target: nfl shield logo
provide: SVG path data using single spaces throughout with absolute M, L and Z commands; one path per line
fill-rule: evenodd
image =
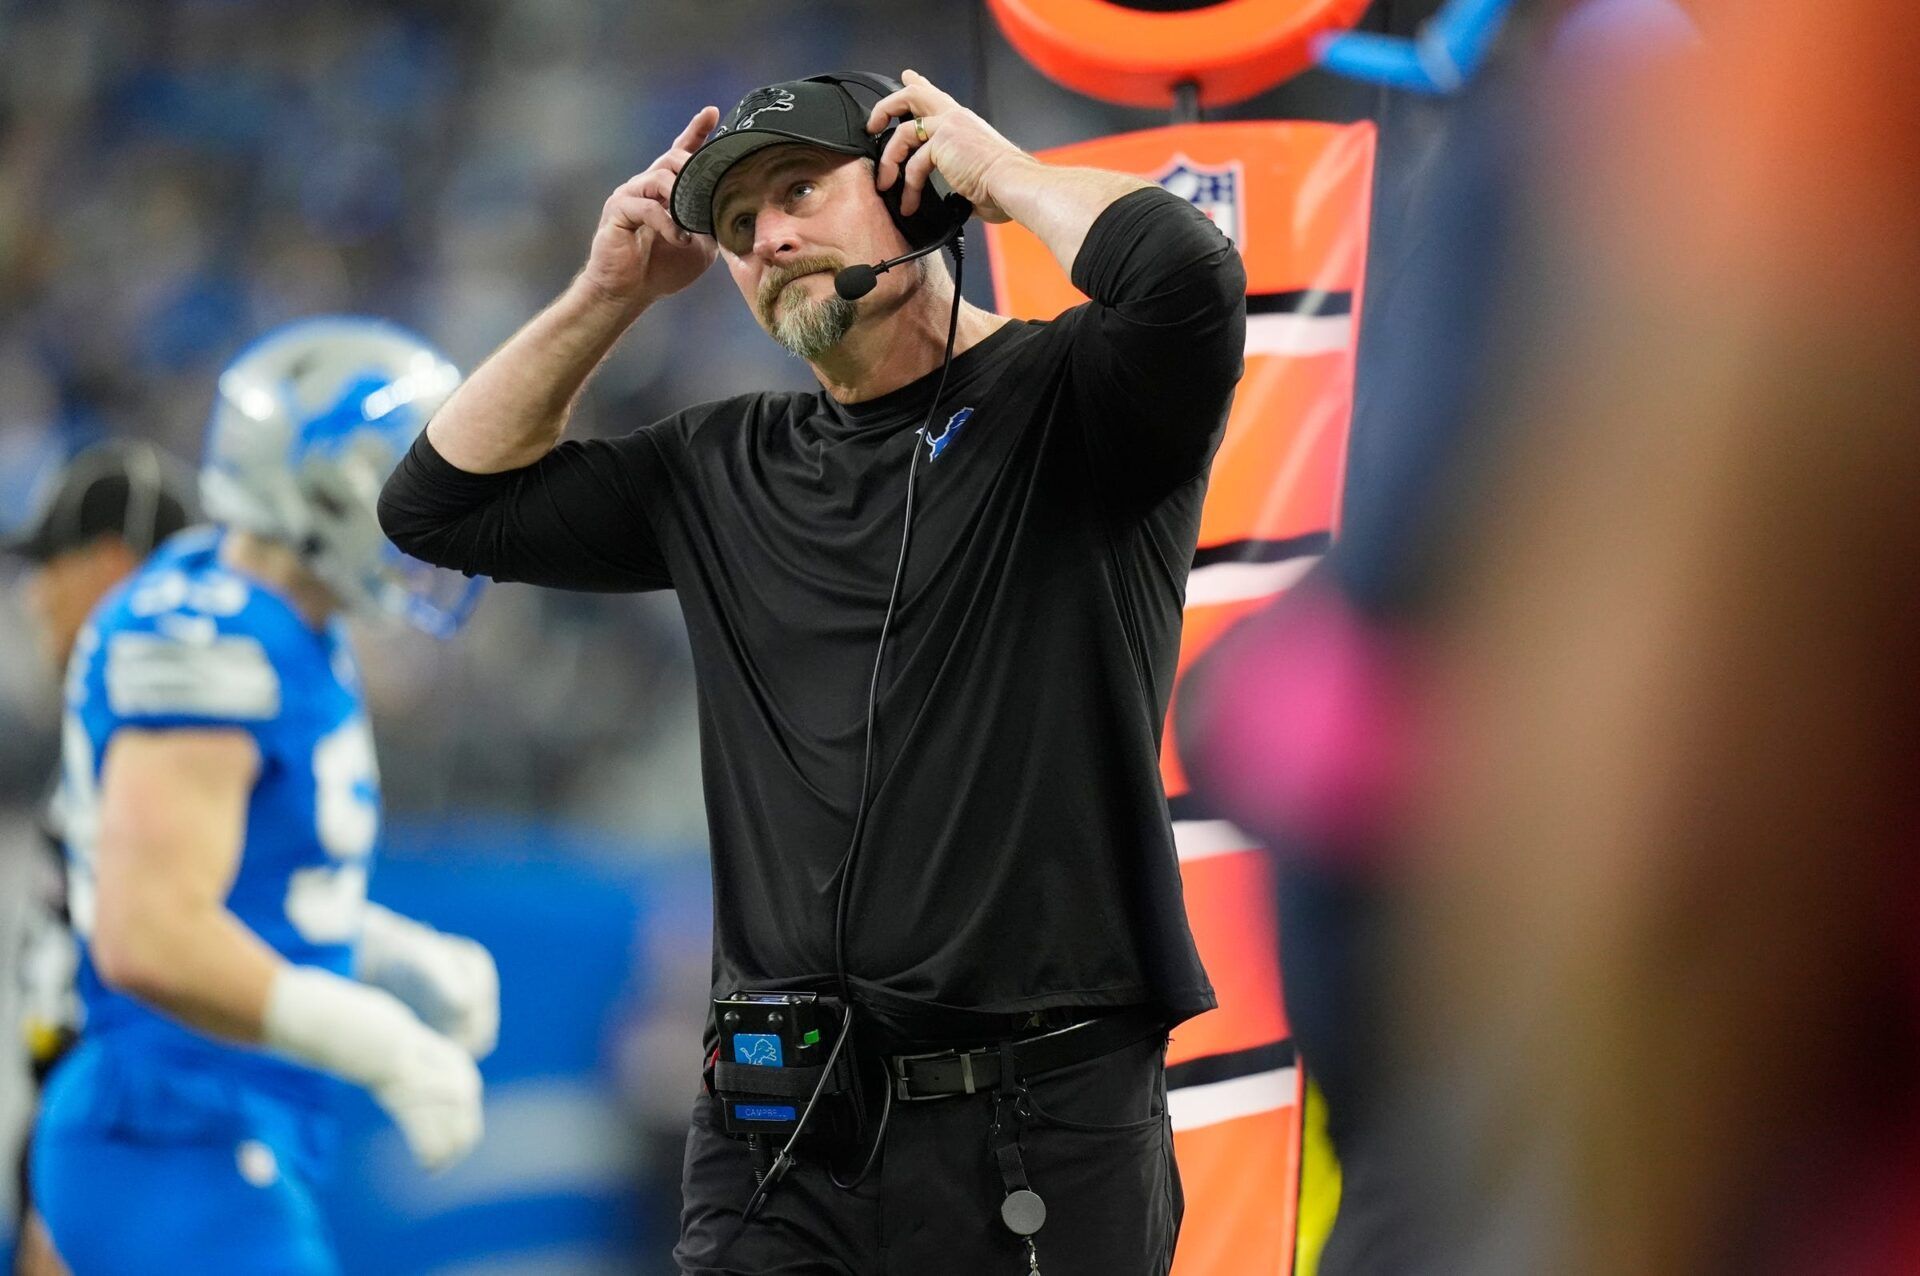
M 1243 188 L 1243 166 L 1237 161 L 1214 167 L 1199 165 L 1182 154 L 1176 154 L 1171 167 L 1152 178 L 1172 193 L 1188 200 L 1214 223 L 1234 243 L 1239 244 L 1242 237 L 1241 214 L 1241 192 Z

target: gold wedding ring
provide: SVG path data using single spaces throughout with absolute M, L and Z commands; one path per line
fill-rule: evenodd
M 919 142 L 924 143 L 929 140 L 929 135 L 922 122 L 916 117 L 914 121 L 917 138 Z

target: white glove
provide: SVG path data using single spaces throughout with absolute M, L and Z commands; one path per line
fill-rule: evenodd
M 476 1059 L 485 1058 L 496 1046 L 499 1026 L 499 986 L 496 966 L 487 948 L 470 938 L 448 934 L 371 903 L 367 904 L 355 962 L 355 977 L 398 996 L 429 1026 L 461 1045 Z
M 364 1086 L 396 1123 L 419 1164 L 431 1170 L 446 1168 L 466 1155 L 482 1135 L 481 1076 L 465 1048 L 425 1025 L 394 996 L 316 967 L 289 964 L 281 967 L 270 992 L 263 1027 L 265 1044 L 295 1059 Z

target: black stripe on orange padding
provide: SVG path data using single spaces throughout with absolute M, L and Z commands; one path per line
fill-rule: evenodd
M 1217 811 L 1212 809 L 1195 794 L 1190 792 L 1168 796 L 1169 815 L 1172 821 L 1192 821 L 1224 818 Z
M 1341 316 L 1352 314 L 1353 294 L 1349 291 L 1337 291 L 1306 289 L 1247 295 L 1247 313 L 1252 314 L 1298 314 L 1312 316 Z
M 1234 1052 L 1197 1058 L 1168 1066 L 1166 1070 L 1166 1084 L 1169 1089 L 1179 1089 L 1274 1071 L 1296 1064 L 1297 1056 L 1293 1042 L 1289 1039 Z
M 1282 539 L 1239 539 L 1196 548 L 1191 563 L 1193 570 L 1223 563 L 1277 563 L 1300 557 L 1325 554 L 1331 546 L 1331 532 L 1318 531 Z

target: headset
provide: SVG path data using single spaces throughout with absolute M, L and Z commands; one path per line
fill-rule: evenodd
M 972 214 L 972 203 L 954 192 L 936 169 L 929 173 L 929 189 L 924 191 L 921 204 L 912 215 L 901 213 L 900 205 L 905 186 L 900 180 L 879 195 L 911 247 L 919 249 L 943 241 L 959 229 Z M 904 90 L 903 82 L 874 72 L 852 71 L 809 76 L 804 82 L 833 84 L 852 101 L 859 117 L 864 119 L 881 99 Z M 877 162 L 901 124 L 895 123 L 871 138 L 869 158 Z M 866 101 L 849 86 L 856 86 L 871 91 L 874 97 Z

